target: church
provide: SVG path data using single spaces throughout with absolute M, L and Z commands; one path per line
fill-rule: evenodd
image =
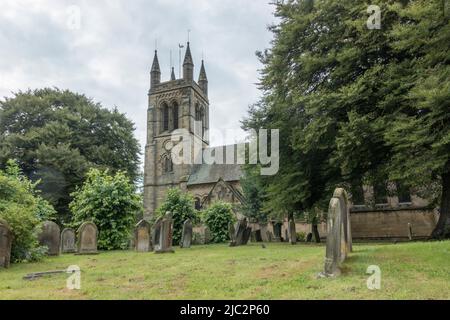
M 148 96 L 147 135 L 147 142 L 145 150 L 144 187 L 144 217 L 151 217 L 155 211 L 163 202 L 169 188 L 179 188 L 183 191 L 191 193 L 195 200 L 196 209 L 201 209 L 206 207 L 211 203 L 219 200 L 235 204 L 243 203 L 243 197 L 240 185 L 240 180 L 242 175 L 241 164 L 195 164 L 194 158 L 189 164 L 175 164 L 171 158 L 172 133 L 183 128 L 193 139 L 200 141 L 202 150 L 210 148 L 209 134 L 210 122 L 210 103 L 208 97 L 208 80 L 203 59 L 201 66 L 198 81 L 194 81 L 194 63 L 189 43 L 188 41 L 183 64 L 183 73 L 181 79 L 177 79 L 173 67 L 169 81 L 161 82 L 161 70 L 156 50 L 150 74 L 150 88 Z M 230 146 L 223 146 L 223 150 L 228 150 Z M 191 158 L 195 157 L 194 151 Z

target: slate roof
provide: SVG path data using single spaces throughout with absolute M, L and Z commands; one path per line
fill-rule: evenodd
M 243 175 L 241 165 L 234 164 L 230 165 L 224 164 L 215 164 L 213 165 L 203 164 L 194 166 L 192 173 L 189 178 L 187 185 L 190 186 L 195 185 L 217 183 L 221 179 L 226 182 L 239 181 Z

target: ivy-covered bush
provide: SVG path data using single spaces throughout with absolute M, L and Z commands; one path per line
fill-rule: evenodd
M 70 209 L 73 215 L 73 221 L 72 226 L 77 229 L 84 221 L 93 221 L 97 226 L 99 231 L 98 244 L 99 249 L 104 250 L 111 250 L 124 249 L 128 248 L 128 244 L 133 226 L 136 220 L 136 216 L 142 212 L 141 198 L 136 192 L 135 187 L 127 176 L 122 172 L 118 172 L 114 176 L 110 175 L 108 171 L 101 171 L 97 169 L 91 169 L 88 173 L 84 185 L 72 194 L 73 200 L 70 204 Z
M 46 201 L 40 197 L 36 190 L 36 186 L 39 182 L 33 183 L 22 174 L 16 162 L 11 160 L 7 163 L 5 171 L 0 171 L 0 218 L 6 221 L 12 230 L 13 238 L 11 256 L 11 262 L 37 261 L 43 258 L 46 252 L 46 248 L 40 247 L 37 240 L 37 235 L 40 231 L 41 221 L 53 218 L 56 213 L 52 206 Z
M 203 212 L 203 220 L 208 227 L 210 229 L 213 243 L 222 243 L 230 240 L 229 237 L 228 229 L 230 222 L 234 223 L 236 219 L 232 209 L 232 205 L 228 203 L 221 202 L 217 202 Z
M 182 234 L 183 224 L 189 218 L 194 225 L 198 220 L 198 213 L 195 209 L 195 203 L 193 198 L 190 194 L 182 192 L 180 189 L 175 188 L 173 189 L 169 189 L 167 195 L 166 199 L 162 205 L 158 208 L 156 213 L 157 217 L 162 217 L 168 212 L 172 213 L 173 217 L 173 245 L 179 245 L 181 240 Z

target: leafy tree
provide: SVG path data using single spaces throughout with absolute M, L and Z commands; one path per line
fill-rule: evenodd
M 25 175 L 34 181 L 42 180 L 39 186 L 43 196 L 58 210 L 60 222 L 70 222 L 68 205 L 71 200 L 69 195 L 82 183 L 89 168 L 109 169 L 113 172 L 124 170 L 133 181 L 137 177 L 139 162 L 139 145 L 133 135 L 134 125 L 116 109 L 109 111 L 85 96 L 65 90 L 45 88 L 38 90 L 15 93 L 13 98 L 6 98 L 0 101 L 0 168 L 5 166 L 7 159 L 17 159 L 19 164 Z
M 248 218 L 262 223 L 267 222 L 268 218 L 268 214 L 265 212 L 263 212 L 263 203 L 265 196 L 265 191 L 262 179 L 259 179 L 260 170 L 259 167 L 252 166 L 248 166 L 244 171 L 244 175 L 240 181 L 245 201 L 245 202 L 242 206 L 242 213 Z
M 324 211 L 335 187 L 342 186 L 354 191 L 362 184 L 386 183 L 392 180 L 422 190 L 437 181 L 442 183 L 441 218 L 435 236 L 449 233 L 442 229 L 449 224 L 450 201 L 449 172 L 449 79 L 448 75 L 450 34 L 448 20 L 443 17 L 442 2 L 438 0 L 375 1 L 382 11 L 382 28 L 378 30 L 367 29 L 367 0 L 318 0 L 314 1 L 287 1 L 276 6 L 276 14 L 280 22 L 270 28 L 274 34 L 273 48 L 257 54 L 264 65 L 261 81 L 264 96 L 249 112 L 249 117 L 242 122 L 245 129 L 280 129 L 280 173 L 273 177 L 263 178 L 266 196 L 264 207 L 280 212 L 303 212 L 317 207 Z
M 168 212 L 172 213 L 173 221 L 173 245 L 179 245 L 182 237 L 182 231 L 184 222 L 189 219 L 194 223 L 196 223 L 198 219 L 198 213 L 195 209 L 195 203 L 193 197 L 188 193 L 183 193 L 180 189 L 174 188 L 168 190 L 166 199 L 162 205 L 157 209 L 156 214 L 157 217 L 164 217 Z
M 206 224 L 211 231 L 212 239 L 212 243 L 222 243 L 230 240 L 229 237 L 228 229 L 230 222 L 234 223 L 236 219 L 233 213 L 233 209 L 231 204 L 222 202 L 216 202 L 209 207 L 203 214 L 203 219 Z
M 134 186 L 124 172 L 118 172 L 114 175 L 110 175 L 109 170 L 101 171 L 97 169 L 92 169 L 88 172 L 86 181 L 83 186 L 77 189 L 72 195 L 74 200 L 69 204 L 74 218 L 73 225 L 76 228 L 86 221 L 91 221 L 95 223 L 99 230 L 98 247 L 103 250 L 127 249 L 128 244 L 137 215 L 142 211 L 140 195 L 136 194 Z
M 44 256 L 46 249 L 39 246 L 37 237 L 42 221 L 50 219 L 55 214 L 55 210 L 44 200 L 40 197 L 35 189 L 36 185 L 22 175 L 19 168 L 15 162 L 10 160 L 7 164 L 5 171 L 0 170 L 0 219 L 5 220 L 12 229 L 13 239 L 11 257 L 13 262 L 28 261 L 35 261 L 40 259 Z

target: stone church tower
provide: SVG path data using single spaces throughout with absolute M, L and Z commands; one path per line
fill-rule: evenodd
M 183 79 L 176 79 L 173 67 L 170 80 L 165 82 L 161 82 L 161 71 L 156 50 L 150 74 L 150 83 L 147 131 L 147 141 L 145 153 L 144 194 L 144 218 L 150 218 L 164 200 L 168 188 L 178 187 L 187 191 L 188 181 L 194 166 L 193 158 L 191 164 L 173 165 L 170 150 L 173 145 L 171 138 L 172 133 L 178 129 L 186 129 L 192 137 L 202 140 L 204 149 L 208 147 L 209 115 L 208 82 L 203 61 L 198 82 L 194 81 L 194 65 L 189 42 L 188 41 L 183 66 Z M 195 127 L 195 123 L 200 124 Z

